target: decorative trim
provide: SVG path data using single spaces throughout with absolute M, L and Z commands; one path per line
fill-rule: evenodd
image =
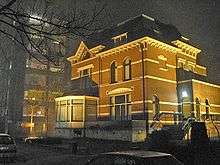
M 87 69 L 94 68 L 94 65 L 92 64 L 87 65 L 82 67 L 77 68 L 77 72 Z
M 176 81 L 167 79 L 154 76 L 147 75 L 145 76 L 144 77 L 144 78 L 148 78 L 157 80 L 167 82 L 176 84 L 177 82 Z M 141 78 L 141 77 L 140 76 L 140 78 Z
M 220 85 L 217 85 L 205 82 L 193 79 L 191 81 L 202 84 L 214 87 L 219 88 L 220 88 Z
M 119 94 L 128 93 L 134 91 L 130 88 L 116 88 L 118 89 L 114 89 L 108 92 L 107 94 L 110 95 L 114 95 Z
M 203 66 L 199 65 L 196 64 L 197 69 L 198 68 L 205 69 L 206 71 L 207 68 Z

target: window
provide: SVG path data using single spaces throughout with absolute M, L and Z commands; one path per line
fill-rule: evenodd
M 127 95 L 123 95 L 111 96 L 110 99 L 110 107 L 111 119 L 114 120 L 130 120 L 131 118 L 131 95 L 129 94 L 125 94 Z
M 131 78 L 131 60 L 129 59 L 127 59 L 125 60 L 123 66 L 124 64 L 124 80 L 130 80 Z
M 112 83 L 116 83 L 117 81 L 117 66 L 115 61 L 111 64 L 110 68 L 110 72 L 111 76 L 110 74 L 111 82 Z
M 83 100 L 81 99 L 73 99 L 71 100 L 67 100 L 57 101 L 56 103 L 57 121 L 58 122 L 70 122 L 79 121 L 83 121 Z
M 80 77 L 90 76 L 91 74 L 91 68 L 87 68 L 89 69 L 80 70 Z

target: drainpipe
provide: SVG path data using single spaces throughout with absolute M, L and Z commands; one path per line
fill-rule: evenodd
M 144 44 L 145 43 L 140 43 L 141 55 L 142 72 L 142 89 L 143 109 L 144 120 L 146 121 L 146 139 L 149 131 L 148 113 L 146 111 L 146 102 L 145 87 L 145 80 L 144 75 L 145 77 L 145 72 L 144 57 L 144 51 L 145 51 L 147 47 L 146 43 Z
M 100 95 L 101 92 L 100 92 L 101 78 L 101 56 L 97 57 L 99 58 L 99 81 L 98 88 L 99 92 L 98 90 L 99 93 L 99 97 Z M 98 109 L 97 120 L 100 114 L 100 104 L 99 106 L 100 101 L 99 99 L 97 106 L 98 104 Z

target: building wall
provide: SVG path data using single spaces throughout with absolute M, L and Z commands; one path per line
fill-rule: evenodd
M 110 120 L 111 114 L 111 105 L 110 98 L 122 95 L 131 94 L 131 112 L 132 120 L 143 120 L 144 114 L 143 94 L 145 93 L 145 107 L 148 114 L 148 122 L 151 123 L 157 112 L 155 110 L 155 96 L 159 101 L 159 112 L 167 112 L 170 116 L 162 119 L 166 123 L 173 123 L 173 117 L 172 113 L 177 112 L 183 112 L 184 117 L 187 118 L 193 115 L 195 106 L 194 102 L 195 94 L 199 97 L 209 96 L 213 113 L 219 113 L 219 101 L 218 101 L 220 93 L 213 86 L 209 87 L 200 85 L 190 82 L 191 78 L 185 82 L 179 79 L 181 75 L 178 74 L 177 69 L 181 69 L 188 73 L 193 77 L 194 75 L 203 77 L 204 80 L 206 75 L 207 77 L 206 68 L 197 64 L 197 55 L 200 51 L 200 50 L 188 44 L 182 43 L 182 41 L 176 41 L 181 43 L 175 46 L 172 46 L 153 39 L 148 38 L 144 43 L 141 39 L 120 45 L 100 53 L 94 54 L 90 54 L 90 58 L 83 59 L 79 53 L 69 58 L 72 68 L 72 80 L 80 78 L 80 70 L 87 68 L 91 68 L 91 73 L 90 77 L 98 84 L 99 90 L 99 100 L 97 116 L 98 120 Z M 131 60 L 131 79 L 127 80 L 124 80 L 124 63 L 125 59 Z M 133 131 L 130 138 L 135 139 L 140 139 L 146 136 L 143 128 L 141 133 L 138 129 Z M 111 65 L 114 61 L 117 67 L 116 76 L 117 77 L 116 82 L 111 83 Z M 144 67 L 144 78 L 145 90 L 143 90 L 143 82 L 142 57 L 143 55 Z M 89 136 L 95 137 L 96 132 L 89 131 Z M 182 92 L 186 92 L 187 96 L 182 97 Z M 108 132 L 98 132 L 104 135 Z M 144 46 L 140 46 L 141 42 Z M 89 51 L 87 48 L 85 51 Z M 180 115 L 178 118 L 181 119 Z M 80 49 L 82 49 L 81 44 Z
M 143 90 L 142 85 L 142 70 L 141 55 L 141 51 L 139 46 L 134 46 L 134 47 L 122 50 L 118 52 L 114 52 L 109 54 L 104 54 L 100 56 L 96 56 L 77 63 L 72 64 L 72 80 L 79 78 L 79 70 L 84 67 L 88 66 L 92 67 L 92 80 L 99 84 L 99 92 L 100 98 L 99 106 L 99 117 L 107 117 L 110 115 L 109 108 L 109 92 L 116 89 L 121 88 L 126 88 L 131 89 L 132 107 L 132 113 L 136 114 L 143 112 L 143 106 L 142 102 L 143 98 L 142 93 Z M 177 111 L 177 106 L 176 83 L 176 52 L 167 50 L 153 46 L 154 45 L 149 45 L 147 50 L 144 51 L 145 79 L 145 84 L 146 86 L 145 91 L 146 95 L 147 107 L 150 113 L 152 113 L 152 101 L 153 95 L 157 95 L 161 102 L 161 111 Z M 125 81 L 123 79 L 123 71 L 124 73 L 123 63 L 126 58 L 129 58 L 131 61 L 131 80 Z M 117 65 L 117 83 L 110 83 L 110 66 L 113 61 L 115 61 Z M 161 68 L 159 56 L 162 56 L 167 59 L 165 66 L 165 69 Z M 153 114 L 150 115 L 153 117 Z
M 205 100 L 208 99 L 210 107 L 210 115 L 211 113 L 220 115 L 220 97 L 217 96 L 220 96 L 220 86 L 214 85 L 215 84 L 206 83 L 199 81 L 193 80 L 193 84 L 192 82 L 193 88 L 193 101 L 195 102 L 196 97 L 200 100 L 201 108 L 201 112 L 204 113 L 205 113 Z

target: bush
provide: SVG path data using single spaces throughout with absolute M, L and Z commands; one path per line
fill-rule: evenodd
M 154 131 L 149 137 L 150 149 L 159 151 L 166 150 L 169 143 L 170 138 L 171 140 L 171 135 L 168 131 L 164 130 L 159 130 L 161 131 Z

